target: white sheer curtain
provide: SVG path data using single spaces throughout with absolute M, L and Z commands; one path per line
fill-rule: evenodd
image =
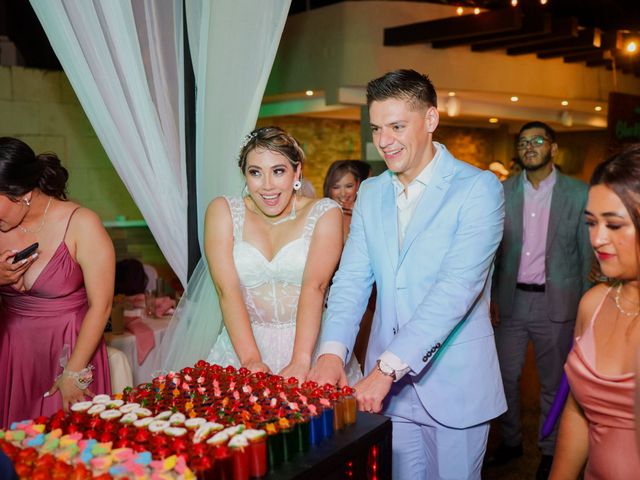
M 182 0 L 30 0 L 85 111 L 108 155 L 141 211 L 165 256 L 182 282 L 186 284 L 187 260 L 187 209 L 184 159 L 182 51 Z M 200 242 L 202 246 L 204 210 L 213 197 L 223 194 L 241 194 L 243 180 L 237 165 L 237 156 L 242 139 L 254 126 L 289 8 L 290 0 L 187 0 L 187 21 L 197 87 L 196 104 L 196 170 Z M 197 266 L 161 345 L 165 368 L 179 368 L 206 357 L 219 332 L 222 321 L 217 298 L 206 264 L 203 259 Z
M 206 207 L 213 198 L 221 194 L 240 195 L 243 187 L 243 178 L 236 162 L 242 138 L 254 128 L 262 98 L 275 56 L 291 0 L 213 0 L 209 1 L 189 0 L 186 4 L 186 16 L 197 87 L 196 108 L 196 166 L 200 244 L 203 245 L 203 218 Z M 207 356 L 221 328 L 222 318 L 216 293 L 206 262 L 202 259 L 196 267 L 161 345 L 164 370 L 181 368 Z
M 182 283 L 187 284 L 187 191 L 184 154 L 183 69 L 183 9 L 181 0 L 31 0 L 31 4 L 39 19 L 81 104 L 113 165 L 139 208 L 165 257 Z

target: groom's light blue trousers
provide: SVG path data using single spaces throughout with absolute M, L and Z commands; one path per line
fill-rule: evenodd
M 489 430 L 489 422 L 463 429 L 449 428 L 439 423 L 431 417 L 422 404 L 410 380 L 403 378 L 395 386 L 402 387 L 395 397 L 393 413 L 384 412 L 393 422 L 392 452 L 393 480 L 465 480 L 480 479 L 482 464 L 486 449 Z M 401 400 L 402 408 L 395 402 Z

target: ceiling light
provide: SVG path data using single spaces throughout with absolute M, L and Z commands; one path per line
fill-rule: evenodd
M 462 15 L 464 13 L 464 9 L 462 7 L 458 7 L 456 10 L 457 15 Z
M 305 95 L 309 96 L 313 96 L 314 95 L 314 91 L 312 90 L 307 90 L 305 93 Z
M 515 96 L 511 96 L 513 97 L 510 97 L 510 100 L 513 102 L 517 102 L 519 101 L 519 97 Z
M 559 114 L 558 118 L 560 122 L 563 126 L 570 127 L 573 125 L 573 116 L 571 112 L 567 110 L 562 110 Z
M 456 92 L 452 91 L 450 91 L 449 93 L 448 91 L 448 96 L 451 97 L 452 97 L 456 96 Z
M 481 10 L 480 12 L 480 8 L 475 8 L 474 10 L 474 14 L 476 15 L 480 14 Z
M 632 40 L 628 42 L 625 48 L 626 52 L 629 53 L 633 53 L 637 52 L 638 48 L 638 45 L 636 41 Z
M 499 119 L 495 117 L 491 117 L 493 118 L 489 118 L 489 123 L 495 124 L 499 122 Z
M 445 105 L 446 111 L 449 117 L 455 117 L 459 115 L 461 108 L 461 103 L 459 99 L 455 97 L 450 97 L 446 100 Z
M 511 0 L 511 4 L 514 8 L 515 7 L 518 5 L 518 0 Z
M 594 110 L 598 112 L 602 111 L 602 106 L 598 105 L 594 107 Z
M 542 5 L 546 5 L 548 2 L 548 0 L 540 0 L 540 4 Z
M 561 103 L 562 106 L 568 106 L 569 104 L 570 103 L 566 100 L 562 100 Z

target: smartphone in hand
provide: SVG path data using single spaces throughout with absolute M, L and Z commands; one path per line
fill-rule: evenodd
M 15 254 L 13 258 L 13 262 L 14 264 L 31 256 L 38 248 L 40 243 L 36 242 Z

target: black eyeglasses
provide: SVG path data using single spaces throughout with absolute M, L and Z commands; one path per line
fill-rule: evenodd
M 516 144 L 518 149 L 526 149 L 530 145 L 533 147 L 539 147 L 543 145 L 545 141 L 550 141 L 549 139 L 541 135 L 537 135 L 528 139 L 524 138 L 520 138 Z

